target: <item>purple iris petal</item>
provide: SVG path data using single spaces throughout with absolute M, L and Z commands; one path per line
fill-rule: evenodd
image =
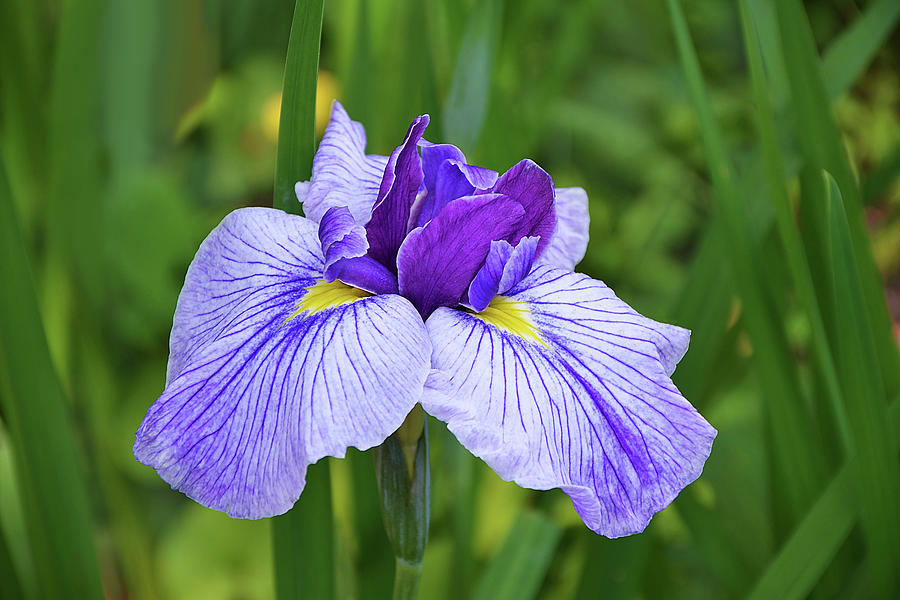
M 426 189 L 430 190 L 434 190 L 439 168 L 446 160 L 453 160 L 465 163 L 465 157 L 461 151 L 457 147 L 450 144 L 434 144 L 425 140 L 421 140 L 420 144 L 423 173 L 423 182 Z
M 441 164 L 433 187 L 428 189 L 415 210 L 414 221 L 417 226 L 422 226 L 437 215 L 447 203 L 457 198 L 474 194 L 479 189 L 485 189 L 491 187 L 496 180 L 497 173 L 488 169 L 472 166 L 459 161 L 448 159 Z
M 362 124 L 351 120 L 342 106 L 336 100 L 332 106 L 331 118 L 313 161 L 312 177 L 310 182 L 300 182 L 294 187 L 306 217 L 318 222 L 329 208 L 339 206 L 347 207 L 358 224 L 365 224 L 368 220 L 377 196 L 388 159 L 382 155 L 365 155 L 366 137 Z
M 515 245 L 523 236 L 539 236 L 538 255 L 540 256 L 549 243 L 556 227 L 556 218 L 554 208 L 554 189 L 552 180 L 547 173 L 531 160 L 524 159 L 500 176 L 496 183 L 488 192 L 505 194 L 517 200 L 525 209 L 525 216 L 517 229 L 506 240 Z
M 586 252 L 589 236 L 589 219 L 587 194 L 583 188 L 555 188 L 555 210 L 557 221 L 557 227 L 549 244 L 537 263 L 573 271 L 576 264 L 582 260 Z
M 397 279 L 386 267 L 366 255 L 368 244 L 364 227 L 358 225 L 346 207 L 331 207 L 324 215 L 319 225 L 319 235 L 325 260 L 324 277 L 326 281 L 331 282 L 338 279 L 349 285 L 377 294 L 386 294 L 397 293 Z
M 325 270 L 326 274 L 330 266 L 342 259 L 363 256 L 369 248 L 364 227 L 358 225 L 347 207 L 332 207 L 326 211 L 319 223 L 318 233 L 325 259 Z
M 514 247 L 505 240 L 493 241 L 489 252 L 484 264 L 474 278 L 468 290 L 468 303 L 477 312 L 482 312 L 496 295 L 505 293 L 525 277 L 531 271 L 539 241 L 539 237 L 525 237 Z
M 398 288 L 397 277 L 383 265 L 369 256 L 358 256 L 360 257 L 344 258 L 339 260 L 328 268 L 325 272 L 325 281 L 333 281 L 337 279 L 351 286 L 376 294 L 398 294 Z
M 505 331 L 471 314 L 448 308 L 437 309 L 425 323 L 434 345 L 432 371 L 422 404 L 429 413 L 445 422 L 463 445 L 490 465 L 503 478 L 534 489 L 562 488 L 588 527 L 611 538 L 643 531 L 653 514 L 667 506 L 682 489 L 700 475 L 716 432 L 679 393 L 668 376 L 688 345 L 688 331 L 644 318 L 619 299 L 601 282 L 559 269 L 536 267 L 532 274 L 511 290 L 508 299 L 519 303 L 542 343 Z
M 155 468 L 164 480 L 202 504 L 236 517 L 257 518 L 283 513 L 291 507 L 303 488 L 307 466 L 326 456 L 343 456 L 347 447 L 368 448 L 379 444 L 398 427 L 420 397 L 429 367 L 430 343 L 420 316 L 408 301 L 396 295 L 376 296 L 298 313 L 298 306 L 321 275 L 323 264 L 315 222 L 271 209 L 254 208 L 232 212 L 204 241 L 189 269 L 175 315 L 166 389 L 148 412 L 137 433 L 134 451 L 138 460 Z
M 422 184 L 423 176 L 421 161 L 418 152 L 418 143 L 429 122 L 429 117 L 425 115 L 416 118 L 411 125 L 402 144 L 393 151 L 384 172 L 377 200 L 372 210 L 372 216 L 366 227 L 367 237 L 370 245 L 369 256 L 373 258 L 392 271 L 396 271 L 396 260 L 397 252 L 407 233 L 411 209 Z
M 365 131 L 335 102 L 330 123 L 315 158 L 312 181 L 297 183 L 297 195 L 312 220 L 269 209 L 241 209 L 228 216 L 203 242 L 188 271 L 175 314 L 165 391 L 149 410 L 136 435 L 135 457 L 156 469 L 167 482 L 203 504 L 238 517 L 258 518 L 286 512 L 303 490 L 307 466 L 326 456 L 342 456 L 348 446 L 371 448 L 396 430 L 416 402 L 445 422 L 463 444 L 505 478 L 535 489 L 562 488 L 590 529 L 611 537 L 637 532 L 701 472 L 716 432 L 677 391 L 669 377 L 688 346 L 688 331 L 642 317 L 598 281 L 569 272 L 585 253 L 588 232 L 587 197 L 581 188 L 555 189 L 549 174 L 524 159 L 502 175 L 467 164 L 459 149 L 421 140 L 429 117 L 418 117 L 390 158 L 365 155 Z M 463 301 L 478 313 L 454 309 Z
M 449 203 L 436 217 L 423 227 L 413 230 L 407 237 L 398 254 L 398 276 L 400 293 L 411 301 L 425 318 L 438 306 L 456 306 L 484 261 L 494 240 L 504 238 L 514 232 L 525 212 L 518 202 L 498 193 L 459 198 Z

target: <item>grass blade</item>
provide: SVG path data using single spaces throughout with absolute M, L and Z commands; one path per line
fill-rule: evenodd
M 324 0 L 296 0 L 285 65 L 277 149 L 277 157 L 274 188 L 274 206 L 285 211 L 299 214 L 301 209 L 294 192 L 295 182 L 309 180 L 315 148 L 315 100 L 324 5 Z
M 484 575 L 473 597 L 476 600 L 527 600 L 535 597 L 545 576 L 561 533 L 556 525 L 536 513 L 522 512 L 518 517 L 511 530 Z
M 58 257 L 75 269 L 77 290 L 91 308 L 101 307 L 104 297 L 106 279 L 102 257 L 97 240 L 102 239 L 103 209 L 100 132 L 100 78 L 98 61 L 103 19 L 103 0 L 83 0 L 63 4 L 53 70 L 50 113 L 50 167 L 46 214 L 50 247 Z
M 806 598 L 849 533 L 859 513 L 854 491 L 854 473 L 857 469 L 858 458 L 854 456 L 842 467 L 767 568 L 748 596 L 748 600 L 767 600 L 771 598 L 790 600 Z M 894 400 L 888 412 L 888 421 L 892 430 L 893 450 L 900 448 L 900 400 Z
M 856 181 L 845 150 L 841 134 L 831 112 L 829 98 L 809 24 L 801 4 L 796 0 L 780 0 L 775 3 L 785 62 L 788 72 L 799 143 L 806 166 L 811 172 L 827 171 L 833 175 L 843 195 L 843 205 L 848 223 L 860 278 L 863 286 L 863 295 L 875 338 L 877 359 L 888 395 L 893 396 L 900 392 L 900 358 L 891 332 L 890 319 L 884 299 L 881 281 L 868 248 L 868 241 L 861 208 L 862 203 Z M 823 207 L 812 207 L 806 205 L 815 219 L 821 219 Z M 813 272 L 816 280 L 824 280 L 827 274 Z M 827 226 L 819 224 L 820 231 L 827 231 Z
M 450 88 L 443 112 L 443 131 L 445 139 L 459 146 L 466 152 L 473 151 L 480 135 L 488 105 L 494 57 L 500 34 L 502 10 L 501 0 L 485 0 L 477 3 L 472 7 L 457 59 Z
M 26 598 L 13 562 L 11 554 L 9 550 L 3 530 L 0 527 L 0 594 L 4 599 L 13 600 L 18 600 Z
M 838 315 L 836 353 L 845 396 L 848 400 L 847 410 L 854 437 L 854 444 L 858 460 L 856 474 L 857 497 L 861 505 L 863 527 L 868 540 L 870 573 L 874 580 L 874 588 L 879 596 L 887 597 L 899 591 L 896 567 L 900 562 L 900 482 L 897 476 L 897 458 L 888 427 L 884 389 L 878 371 L 875 346 L 856 268 L 856 261 L 839 189 L 833 178 L 826 176 L 827 195 L 826 208 L 834 252 L 830 262 L 834 270 L 834 302 Z
M 754 262 L 754 253 L 723 141 L 715 120 L 686 22 L 678 0 L 667 0 L 668 6 L 680 56 L 697 117 L 719 211 L 730 242 L 725 245 L 732 263 L 734 278 L 743 302 L 746 329 L 754 348 L 754 359 L 764 393 L 772 445 L 773 492 L 782 497 L 775 505 L 786 510 L 785 514 L 778 516 L 783 526 L 798 521 L 817 494 L 824 477 L 824 467 L 808 426 L 810 417 L 805 408 L 795 374 L 791 369 L 792 360 L 780 321 L 767 294 L 769 283 Z
M 776 132 L 775 117 L 766 83 L 758 40 L 753 29 L 746 0 L 741 0 L 740 9 L 746 53 L 752 82 L 755 109 L 754 113 L 768 185 L 768 196 L 772 203 L 777 227 L 797 293 L 811 326 L 813 352 L 828 400 L 826 411 L 830 416 L 846 458 L 850 449 L 850 435 L 832 354 L 802 240 L 797 229 L 786 186 L 786 175 L 783 159 Z
M 331 485 L 328 459 L 309 467 L 306 477 L 306 484 L 300 498 L 293 508 L 285 514 L 272 519 L 276 599 L 281 600 L 295 600 L 314 598 L 326 600 L 335 597 L 332 505 L 331 500 Z
M 299 214 L 300 208 L 294 192 L 294 183 L 310 178 L 315 145 L 315 102 L 319 52 L 324 6 L 324 0 L 296 0 L 284 73 L 274 193 L 274 207 Z M 334 578 L 333 523 L 329 464 L 327 460 L 309 467 L 302 496 L 290 511 L 272 520 L 276 595 L 279 600 L 306 598 L 334 598 Z
M 873 55 L 881 48 L 900 17 L 900 4 L 894 0 L 877 0 L 870 3 L 863 14 L 839 37 L 829 46 L 822 59 L 822 68 L 826 75 L 824 79 L 828 95 L 832 98 L 839 98 L 864 71 Z
M 720 245 L 707 239 L 698 251 L 672 312 L 678 321 L 692 329 L 692 349 L 679 366 L 675 376 L 680 388 L 693 391 L 688 397 L 697 398 L 700 391 L 699 376 L 710 371 L 713 358 L 716 354 L 726 330 L 725 326 L 733 294 L 733 285 L 729 284 L 725 254 Z M 880 47 L 874 43 L 881 28 L 891 29 L 897 18 L 888 12 L 896 4 L 889 0 L 880 0 L 868 6 L 865 13 L 840 34 L 826 51 L 822 68 L 831 101 L 843 95 L 854 81 L 855 76 L 862 72 Z M 748 5 L 761 43 L 775 106 L 781 109 L 788 99 L 787 75 L 782 56 L 778 29 L 771 4 L 766 0 L 749 0 Z M 741 176 L 738 187 L 743 187 L 764 178 L 762 155 L 755 154 L 749 162 L 749 166 Z M 719 221 L 713 220 L 707 237 L 713 238 L 721 228 Z M 891 180 L 884 178 L 873 182 L 872 193 L 883 189 L 879 184 Z M 787 176 L 793 176 L 795 161 L 787 162 Z M 860 40 L 856 43 L 846 42 L 853 39 Z
M 0 162 L 0 277 L 4 283 L 4 290 L 0 297 L 0 370 L 6 383 L 0 400 L 13 444 L 15 461 L 38 582 L 43 597 L 102 598 L 87 491 L 76 445 L 68 420 L 64 398 L 47 347 L 29 263 L 14 207 L 4 166 Z

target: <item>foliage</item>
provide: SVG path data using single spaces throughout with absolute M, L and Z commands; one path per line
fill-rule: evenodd
M 674 381 L 720 432 L 704 474 L 639 536 L 607 541 L 584 528 L 563 493 L 527 491 L 506 483 L 462 449 L 442 424 L 430 421 L 432 521 L 420 592 L 421 598 L 890 597 L 900 591 L 900 473 L 897 462 L 900 439 L 900 123 L 899 4 L 894 0 L 810 2 L 796 0 L 573 2 L 474 0 L 333 0 L 325 5 L 316 105 L 318 132 L 330 99 L 337 96 L 369 132 L 369 151 L 388 154 L 415 114 L 432 114 L 431 134 L 462 145 L 471 161 L 502 171 L 524 155 L 537 160 L 560 186 L 583 185 L 590 197 L 591 245 L 579 270 L 605 281 L 644 314 L 693 329 L 691 348 Z M 173 492 L 130 454 L 135 428 L 163 385 L 171 314 L 191 255 L 210 228 L 236 206 L 271 205 L 274 184 L 283 202 L 293 169 L 304 169 L 306 148 L 289 149 L 278 139 L 282 81 L 294 8 L 290 0 L 204 0 L 148 2 L 7 0 L 0 4 L 0 295 L 0 597 L 58 597 L 64 589 L 113 598 L 269 598 L 304 581 L 275 581 L 271 564 L 291 540 L 274 543 L 268 522 L 232 521 Z M 309 542 L 333 549 L 332 585 L 338 598 L 388 598 L 393 580 L 393 551 L 382 527 L 372 456 L 352 450 L 344 461 L 329 460 L 309 472 L 332 496 L 308 499 L 317 533 Z M 302 103 L 304 122 L 290 127 L 309 130 L 313 97 L 286 88 L 284 97 Z

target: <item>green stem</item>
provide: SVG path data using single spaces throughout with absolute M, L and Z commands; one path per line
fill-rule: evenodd
M 421 561 L 414 563 L 409 562 L 399 557 L 396 557 L 395 566 L 395 575 L 393 596 L 393 600 L 413 600 L 417 597 L 420 578 L 422 570 L 422 565 Z
M 422 568 L 422 560 L 427 539 L 430 517 L 430 471 L 428 457 L 428 439 L 424 412 L 418 404 L 410 413 L 401 427 L 380 446 L 373 450 L 385 529 L 393 547 L 396 559 L 394 592 L 393 599 L 415 599 Z

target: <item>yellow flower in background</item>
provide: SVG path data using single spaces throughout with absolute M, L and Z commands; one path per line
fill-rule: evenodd
M 318 74 L 318 80 L 316 98 L 315 123 L 317 137 L 322 134 L 329 120 L 332 101 L 337 99 L 339 88 L 337 80 L 330 71 L 320 70 Z M 277 92 L 269 97 L 264 103 L 261 110 L 261 116 L 262 128 L 267 138 L 276 143 L 277 141 L 281 107 L 281 92 Z

